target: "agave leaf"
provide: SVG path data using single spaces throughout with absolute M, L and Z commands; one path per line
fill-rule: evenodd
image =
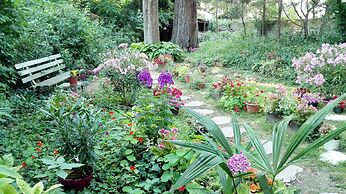
M 229 142 L 221 130 L 216 124 L 216 123 L 209 118 L 198 113 L 188 108 L 184 107 L 183 106 L 183 110 L 193 117 L 207 128 L 209 133 L 218 141 L 227 152 L 229 155 L 233 155 L 233 152 L 230 146 Z
M 272 137 L 273 147 L 273 155 L 272 153 L 274 171 L 278 170 L 277 169 L 280 158 L 280 156 L 281 152 L 285 137 L 285 133 L 287 129 L 288 125 L 292 118 L 292 116 L 288 117 L 283 120 L 274 128 Z
M 186 170 L 172 187 L 172 191 L 177 189 L 180 187 L 185 185 L 198 177 L 202 175 L 219 164 L 221 161 L 219 156 L 205 152 L 202 152 L 199 156 Z
M 342 127 L 335 130 L 334 130 L 326 135 L 319 138 L 312 143 L 301 151 L 295 156 L 287 162 L 287 165 L 289 165 L 294 162 L 298 160 L 306 154 L 313 150 L 317 149 L 318 148 L 323 145 L 329 141 L 333 139 L 342 133 L 346 130 L 346 126 L 342 126 Z
M 239 124 L 237 119 L 236 116 L 235 112 L 232 111 L 232 125 L 234 137 L 235 143 L 238 147 L 241 146 L 241 134 Z M 240 154 L 239 153 L 239 150 L 237 148 L 236 153 Z
M 346 96 L 346 94 L 344 94 L 338 98 L 331 103 L 329 104 L 309 118 L 300 128 L 292 140 L 281 160 L 278 166 L 278 168 L 282 168 L 286 163 L 299 146 L 307 137 L 311 131 L 317 127 L 320 123 L 324 121 L 325 117 L 330 113 L 332 109 L 342 101 Z
M 207 152 L 213 154 L 218 155 L 218 153 L 212 146 L 198 143 L 194 143 L 186 141 L 176 140 L 170 140 L 166 142 L 168 142 L 184 147 L 191 148 L 197 151 Z M 226 153 L 223 153 L 226 158 L 230 156 Z
M 256 134 L 249 125 L 245 124 L 244 125 L 244 126 L 246 130 L 247 131 L 253 145 L 255 149 L 255 152 L 257 152 L 260 158 L 263 162 L 262 164 L 264 164 L 266 169 L 266 172 L 273 172 L 273 169 L 270 163 L 270 162 L 269 158 L 265 151 L 264 147 L 262 143 L 258 138 Z

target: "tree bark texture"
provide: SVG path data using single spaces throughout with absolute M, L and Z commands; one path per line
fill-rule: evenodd
M 266 11 L 267 13 L 266 6 L 266 0 L 263 0 L 262 15 L 262 24 L 261 35 L 264 36 L 266 35 Z
M 144 42 L 146 43 L 150 43 L 159 42 L 160 40 L 159 31 L 159 27 L 158 8 L 158 0 L 144 0 L 142 1 L 143 9 L 143 13 L 144 33 Z
M 174 11 L 174 17 L 172 37 L 172 42 L 176 44 L 185 49 L 193 48 L 197 48 L 198 46 L 198 39 L 197 16 L 197 5 L 196 0 L 175 0 Z
M 284 0 L 278 0 L 278 37 L 281 38 L 281 31 L 282 19 L 283 3 L 282 1 Z

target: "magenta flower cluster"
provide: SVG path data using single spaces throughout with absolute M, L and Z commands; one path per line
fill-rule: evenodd
M 179 130 L 177 128 L 173 128 L 170 130 L 168 130 L 163 128 L 159 130 L 159 133 L 163 138 L 164 139 L 176 140 L 177 138 L 177 134 Z M 162 149 L 166 147 L 165 144 L 166 143 L 160 142 L 158 146 L 158 147 Z
M 160 89 L 164 88 L 166 86 L 174 85 L 173 77 L 171 73 L 167 72 L 161 72 L 158 78 L 158 82 L 159 86 Z
M 149 71 L 145 69 L 143 70 L 139 73 L 137 77 L 139 82 L 146 85 L 149 88 L 151 88 L 153 84 L 153 80 Z
M 250 163 L 247 157 L 241 153 L 239 154 L 235 154 L 230 158 L 228 159 L 227 164 L 227 165 L 232 172 L 233 173 L 246 172 L 250 167 Z

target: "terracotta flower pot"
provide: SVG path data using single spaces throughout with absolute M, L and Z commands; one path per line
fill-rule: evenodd
M 190 83 L 191 79 L 192 78 L 188 75 L 184 75 L 186 76 L 184 78 L 186 83 Z
M 78 79 L 78 77 L 76 76 L 74 77 L 69 77 L 69 80 L 68 78 L 70 85 L 77 85 Z
M 259 105 L 254 103 L 247 103 L 246 106 L 247 112 L 252 113 L 258 113 L 260 109 Z
M 206 85 L 205 83 L 198 83 L 197 86 L 199 89 L 204 89 Z
M 64 189 L 68 190 L 75 189 L 79 191 L 83 190 L 85 187 L 89 186 L 93 178 L 93 173 L 91 169 L 88 175 L 82 178 L 76 179 L 63 179 L 59 178 L 59 183 L 61 183 L 64 187 Z

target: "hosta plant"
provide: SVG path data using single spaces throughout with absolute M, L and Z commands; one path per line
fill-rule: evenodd
M 265 194 L 273 194 L 280 184 L 276 180 L 277 175 L 290 165 L 296 162 L 308 153 L 318 148 L 330 140 L 334 138 L 346 130 L 346 126 L 337 129 L 318 139 L 304 148 L 299 148 L 311 131 L 315 129 L 324 119 L 329 113 L 346 95 L 346 93 L 310 117 L 300 128 L 286 148 L 283 147 L 286 140 L 285 135 L 287 128 L 292 116 L 287 117 L 274 128 L 272 136 L 273 148 L 273 154 L 270 156 L 267 155 L 263 146 L 257 135 L 249 125 L 244 124 L 248 136 L 250 140 L 248 145 L 241 145 L 241 137 L 240 128 L 234 112 L 232 122 L 234 137 L 234 143 L 229 143 L 220 128 L 209 118 L 187 108 L 184 108 L 186 112 L 202 124 L 208 129 L 209 134 L 203 134 L 207 141 L 203 144 L 176 140 L 169 141 L 175 144 L 193 149 L 200 153 L 199 157 L 191 164 L 172 187 L 172 189 L 176 189 L 189 183 L 210 170 L 215 168 L 219 174 L 222 187 L 223 193 L 228 194 L 237 193 L 248 193 L 252 190 L 246 186 L 243 181 L 246 177 L 255 175 L 251 172 L 248 172 L 250 165 L 259 171 L 255 174 L 258 178 L 260 188 L 256 188 L 256 192 L 262 192 Z

